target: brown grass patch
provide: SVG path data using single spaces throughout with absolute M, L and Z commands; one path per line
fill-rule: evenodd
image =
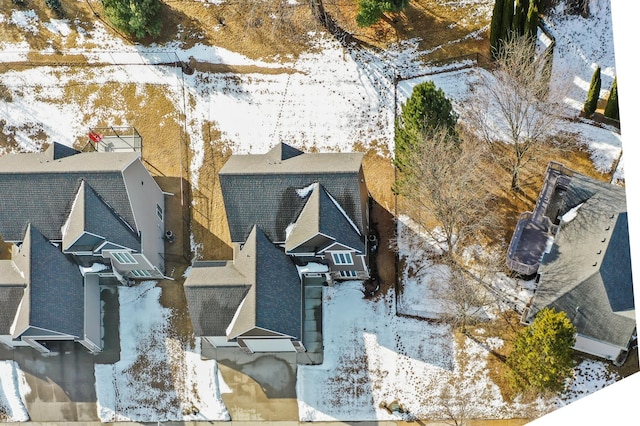
M 193 190 L 192 227 L 194 238 L 202 246 L 198 254 L 200 258 L 210 260 L 230 260 L 232 256 L 231 240 L 219 181 L 218 172 L 223 166 L 231 155 L 231 149 L 228 142 L 222 139 L 221 134 L 213 122 L 209 122 L 204 125 L 202 130 L 204 142 L 204 159 L 203 164 L 199 171 L 198 188 Z
M 517 332 L 524 327 L 519 323 L 520 318 L 518 314 L 512 311 L 502 312 L 501 316 L 493 320 L 467 328 L 471 338 L 481 343 L 486 343 L 489 338 L 494 337 L 498 337 L 504 342 L 501 347 L 491 351 L 487 359 L 487 367 L 491 380 L 500 388 L 503 398 L 511 403 L 517 394 L 509 382 L 509 367 L 505 364 L 505 360 L 511 351 Z
M 485 54 L 488 50 L 488 39 L 486 31 L 482 35 L 482 40 L 475 37 L 469 37 L 470 33 L 482 30 L 490 21 L 490 15 L 473 17 L 468 8 L 457 8 L 432 0 L 418 0 L 411 2 L 406 10 L 398 14 L 389 14 L 390 19 L 381 21 L 369 28 L 358 28 L 355 19 L 358 9 L 358 2 L 354 0 L 346 2 L 334 0 L 327 0 L 325 4 L 325 9 L 337 22 L 344 29 L 366 44 L 383 49 L 394 43 L 404 40 L 413 39 L 419 39 L 418 45 L 420 50 L 431 51 L 422 58 L 427 61 L 438 61 L 479 52 Z

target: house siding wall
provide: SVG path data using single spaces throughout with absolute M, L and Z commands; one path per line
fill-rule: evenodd
M 161 206 L 163 217 L 166 215 L 164 199 L 164 195 L 158 185 L 138 158 L 123 171 L 123 175 L 131 204 L 136 225 L 142 233 L 142 252 L 148 261 L 160 271 L 164 273 L 164 236 L 165 232 L 164 221 L 159 218 L 156 211 L 156 205 Z
M 242 339 L 246 345 L 251 351 L 255 353 L 272 352 L 296 352 L 296 350 L 292 343 L 290 339 L 286 338 L 256 339 L 258 338 L 248 338 L 246 339 Z
M 226 336 L 205 336 L 204 339 L 205 339 L 216 348 L 221 347 L 238 347 L 238 343 L 236 342 L 228 342 Z
M 608 344 L 604 342 L 597 341 L 581 335 L 577 335 L 574 349 L 610 360 L 615 360 L 623 349 L 619 347 Z
M 102 348 L 101 316 L 102 318 L 100 294 L 99 277 L 95 274 L 86 274 L 84 281 L 84 301 L 85 305 L 84 314 L 84 339 L 87 343 L 82 343 L 91 349 L 92 346 L 99 350 Z

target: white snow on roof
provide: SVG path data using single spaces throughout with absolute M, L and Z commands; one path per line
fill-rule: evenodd
M 79 266 L 80 271 L 83 276 L 84 276 L 88 273 L 95 273 L 109 268 L 108 266 L 100 263 L 93 263 L 91 267 L 84 267 L 80 265 Z
M 572 221 L 577 215 L 582 205 L 582 203 L 567 211 L 561 218 L 562 223 L 568 223 Z
M 304 198 L 308 196 L 317 186 L 319 184 L 315 183 L 313 183 L 305 187 L 300 189 L 296 189 L 296 193 L 297 193 L 299 197 Z

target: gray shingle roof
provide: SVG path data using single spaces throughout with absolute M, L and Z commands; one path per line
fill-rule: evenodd
M 286 241 L 285 248 L 288 252 L 300 247 L 303 252 L 318 252 L 327 245 L 335 241 L 364 253 L 364 244 L 363 237 L 345 215 L 343 211 L 321 185 L 316 184 Z M 319 233 L 333 238 L 333 240 L 325 239 L 313 239 L 313 245 L 321 241 L 325 245 L 322 247 L 306 247 L 308 242 Z
M 299 193 L 313 183 L 318 182 L 335 198 L 360 230 L 364 233 L 364 208 L 367 195 L 361 168 L 363 153 L 308 153 L 282 157 L 281 151 L 287 151 L 295 149 L 280 143 L 267 154 L 233 155 L 221 170 L 219 175 L 232 242 L 245 242 L 254 225 L 258 225 L 272 241 L 279 243 L 286 241 L 285 230 L 299 215 L 306 201 Z
M 227 335 L 232 339 L 258 327 L 299 338 L 301 333 L 301 323 L 302 307 L 300 279 L 295 266 L 284 252 L 274 245 L 259 228 L 255 226 L 244 246 L 235 250 L 233 262 L 220 263 L 216 266 L 193 267 L 185 282 L 184 286 L 191 318 L 196 335 L 215 336 Z
M 53 148 L 41 153 L 27 153 L 6 155 L 0 158 L 0 198 L 3 207 L 0 211 L 0 233 L 5 241 L 20 241 L 27 223 L 31 223 L 39 229 L 48 240 L 62 240 L 61 229 L 69 214 L 80 184 L 84 179 L 92 187 L 109 206 L 134 229 L 135 223 L 121 170 L 137 158 L 136 153 L 84 153 L 53 159 Z
M 0 335 L 6 335 L 10 334 L 10 328 L 14 320 L 18 307 L 23 296 L 26 285 L 25 278 L 22 277 L 11 260 L 0 260 Z
M 20 317 L 16 328 L 14 338 L 28 327 L 37 327 L 82 338 L 84 330 L 84 302 L 83 279 L 78 267 L 69 256 L 64 255 L 59 249 L 47 241 L 35 226 L 29 225 L 20 251 L 20 255 L 28 258 L 29 266 L 28 275 L 28 286 L 23 307 L 28 314 L 23 313 Z
M 82 181 L 73 205 L 68 226 L 63 239 L 65 247 L 79 237 L 84 231 L 102 237 L 107 241 L 135 250 L 140 251 L 141 247 L 141 243 L 139 235 L 109 206 L 105 203 L 99 195 L 92 189 L 90 185 Z
M 577 328 L 579 334 L 622 347 L 626 346 L 635 327 L 635 316 L 625 192 L 623 188 L 601 182 L 576 174 L 572 178 L 563 204 L 560 208 L 560 215 L 579 205 L 576 216 L 567 223 L 562 223 L 551 250 L 543 259 L 539 269 L 540 281 L 527 319 L 531 322 L 537 312 L 544 307 L 551 307 L 565 312 Z

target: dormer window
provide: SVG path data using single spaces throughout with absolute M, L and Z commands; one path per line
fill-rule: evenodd
M 353 260 L 350 252 L 336 252 L 332 254 L 334 264 L 339 265 L 353 265 Z

